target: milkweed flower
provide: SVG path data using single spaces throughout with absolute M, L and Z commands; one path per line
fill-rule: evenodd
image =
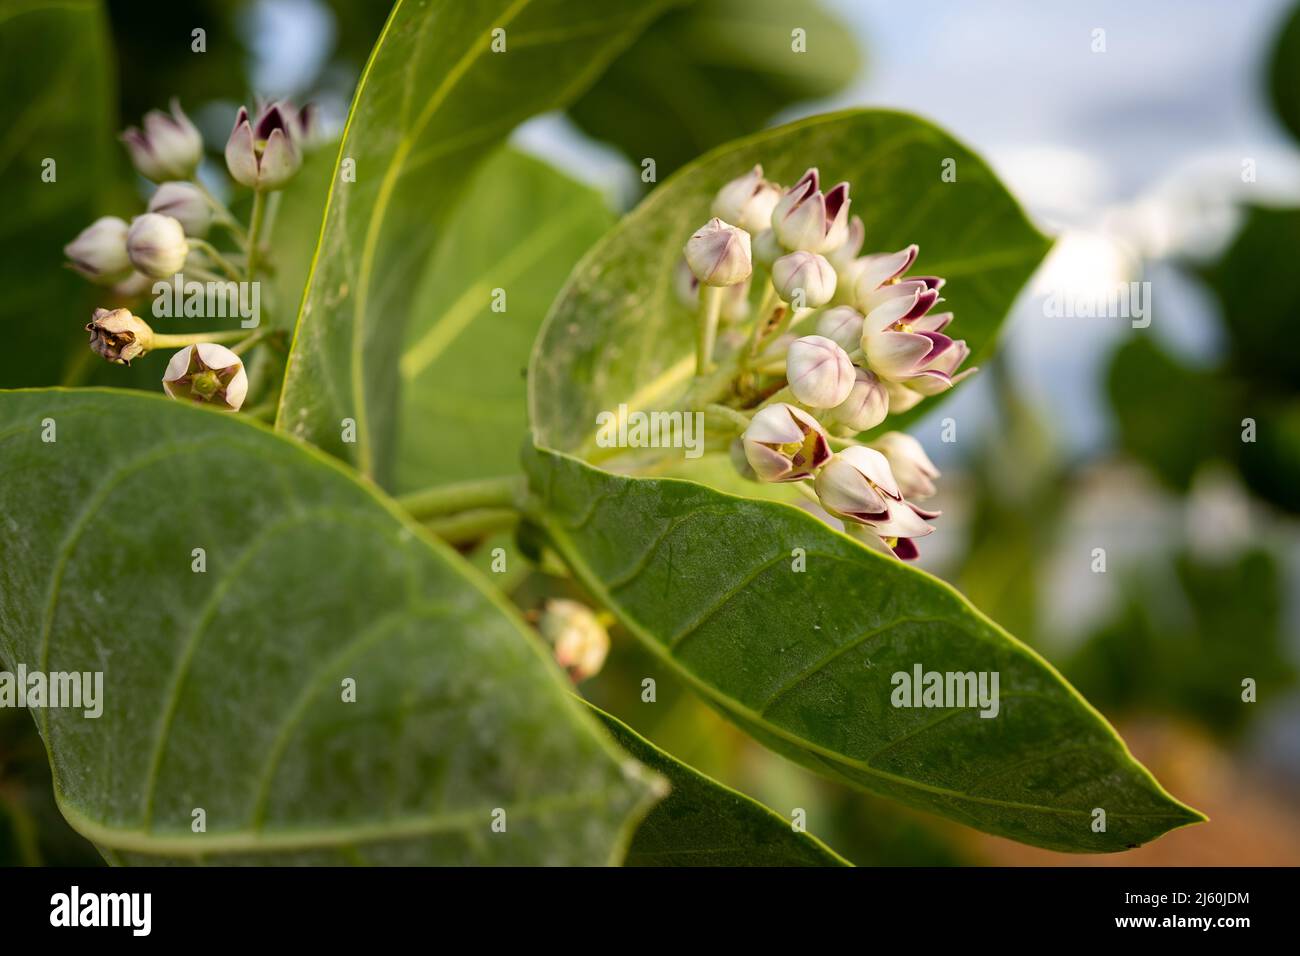
M 906 501 L 885 457 L 880 451 L 864 446 L 853 446 L 837 453 L 818 473 L 815 484 L 819 501 L 829 513 L 867 529 L 902 559 L 911 559 L 918 555 L 913 539 L 930 534 L 935 530 L 925 519 L 936 517 L 939 513 L 925 511 Z
M 776 237 L 786 249 L 822 253 L 827 253 L 839 248 L 849 237 L 848 215 L 850 204 L 848 183 L 842 181 L 824 196 L 820 189 L 818 169 L 814 167 L 807 170 L 797 183 L 784 193 L 774 207 L 771 216 L 771 225 Z
M 854 367 L 847 353 L 831 339 L 818 335 L 810 335 L 797 339 L 789 345 L 786 357 L 786 375 L 791 391 L 796 399 L 803 404 L 815 408 L 833 408 L 847 399 L 855 381 Z
M 770 226 L 772 213 L 781 196 L 780 187 L 764 179 L 761 165 L 756 165 L 753 169 L 723 186 L 712 203 L 712 213 L 723 221 L 735 224 L 753 234 L 757 234 Z
M 147 354 L 153 347 L 153 330 L 147 323 L 124 308 L 110 310 L 98 307 L 93 314 L 91 322 L 85 326 L 90 335 L 91 349 L 111 363 L 129 365 L 135 359 Z
M 302 163 L 302 154 L 299 142 L 298 115 L 287 105 L 272 103 L 264 107 L 252 121 L 246 108 L 241 107 L 225 149 L 225 158 L 229 172 L 236 181 L 255 190 L 275 190 L 281 188 L 296 174 Z
M 159 183 L 169 180 L 184 180 L 192 176 L 202 158 L 203 146 L 201 134 L 181 109 L 177 98 L 170 101 L 170 113 L 154 110 L 146 114 L 141 124 L 142 129 L 131 127 L 124 131 L 120 137 L 126 146 L 136 170 L 146 178 Z
M 552 647 L 556 662 L 570 674 L 574 681 L 581 681 L 596 675 L 601 670 L 610 646 L 608 632 L 595 613 L 583 604 L 572 600 L 556 598 L 546 601 L 538 623 L 539 631 Z
M 934 481 L 941 474 L 928 457 L 919 441 L 909 435 L 895 431 L 886 433 L 870 443 L 870 447 L 884 455 L 897 482 L 899 490 L 906 499 L 920 501 L 933 496 L 937 491 Z
M 829 302 L 834 295 L 837 278 L 833 269 L 825 258 L 819 254 L 806 251 L 796 251 L 778 258 L 773 264 L 771 270 L 771 280 L 776 291 L 783 300 L 798 307 L 817 308 Z
M 843 402 L 827 411 L 823 417 L 828 424 L 841 426 L 853 432 L 866 431 L 881 423 L 889 413 L 889 399 L 887 389 L 874 373 L 861 368 L 854 368 L 855 379 L 848 395 Z
M 172 356 L 162 380 L 164 390 L 170 397 L 217 405 L 232 411 L 238 411 L 247 396 L 248 381 L 242 360 L 230 349 L 216 343 L 200 343 L 183 348 Z
M 130 226 L 123 220 L 113 216 L 106 216 L 98 219 L 80 233 L 63 250 L 73 268 L 79 273 L 97 284 L 112 285 L 124 279 L 131 272 L 131 263 L 127 253 L 127 234 Z
M 749 233 L 715 217 L 694 233 L 685 245 L 684 254 L 691 271 L 701 284 L 712 286 L 730 286 L 745 281 L 753 273 Z
M 156 213 L 146 213 L 133 219 L 127 235 L 127 253 L 131 263 L 139 272 L 154 278 L 168 278 L 182 269 L 189 251 L 184 229 L 180 222 L 172 217 Z
M 756 412 L 741 437 L 746 458 L 759 480 L 769 482 L 791 482 L 811 477 L 831 456 L 829 437 L 822 426 L 811 415 L 792 405 L 777 402 Z
M 187 237 L 201 238 L 207 235 L 213 220 L 213 207 L 199 188 L 188 182 L 166 182 L 161 184 L 150 199 L 148 205 L 148 212 L 168 216 L 180 222 Z

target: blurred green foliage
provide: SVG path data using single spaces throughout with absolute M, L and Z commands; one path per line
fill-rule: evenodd
M 778 112 L 798 102 L 830 96 L 844 88 L 861 70 L 861 55 L 849 29 L 815 0 L 695 0 L 665 14 L 610 66 L 600 81 L 570 107 L 570 115 L 588 135 L 610 142 L 638 164 L 644 158 L 654 158 L 658 181 L 712 147 L 762 129 Z M 796 52 L 793 30 L 804 30 L 807 52 Z

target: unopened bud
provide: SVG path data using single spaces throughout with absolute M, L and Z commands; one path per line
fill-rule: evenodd
M 547 600 L 538 623 L 541 634 L 552 645 L 556 662 L 569 673 L 575 682 L 584 680 L 597 674 L 601 670 L 609 649 L 609 638 L 606 629 L 591 609 L 575 601 L 559 598 Z
M 789 482 L 811 477 L 831 456 L 829 437 L 815 418 L 795 406 L 778 402 L 757 411 L 741 437 L 746 457 L 758 480 L 770 482 Z
M 752 240 L 753 259 L 766 268 L 770 269 L 776 260 L 785 254 L 785 250 L 778 241 L 772 229 L 768 228 L 757 233 Z
M 847 182 L 838 183 L 826 196 L 820 191 L 818 169 L 810 168 L 799 181 L 782 195 L 772 212 L 771 225 L 780 243 L 787 249 L 823 253 L 832 251 L 842 246 L 849 236 L 848 215 L 850 204 Z
M 242 360 L 228 348 L 214 343 L 199 343 L 180 350 L 170 360 L 162 381 L 164 390 L 170 397 L 212 404 L 234 411 L 241 407 L 247 394 L 248 381 Z
M 90 345 L 92 350 L 111 363 L 128 365 L 135 359 L 147 354 L 153 347 L 153 331 L 149 325 L 126 309 L 122 308 L 111 310 L 100 308 L 95 310 L 91 322 L 85 327 L 90 334 Z
M 271 103 L 261 110 L 255 120 L 251 120 L 246 109 L 241 106 L 225 150 L 228 171 L 237 182 L 257 190 L 275 190 L 281 188 L 296 174 L 302 163 L 297 126 L 299 116 L 282 103 Z
M 189 249 L 183 226 L 174 218 L 156 213 L 146 213 L 133 219 L 127 235 L 127 253 L 131 263 L 139 272 L 154 278 L 168 278 L 183 268 Z
M 752 274 L 750 237 L 748 233 L 717 218 L 713 218 L 690 238 L 685 246 L 685 256 L 692 272 L 702 284 L 713 286 L 728 286 L 742 282 Z
M 848 352 L 852 352 L 860 347 L 864 321 L 864 316 L 851 306 L 838 306 L 827 310 L 819 316 L 816 328 L 818 334 L 830 339 Z
M 888 432 L 871 443 L 871 447 L 883 454 L 889 463 L 892 472 L 904 497 L 911 500 L 923 500 L 936 494 L 934 479 L 939 477 L 940 473 L 926 454 L 922 445 L 912 436 L 899 432 Z
M 791 391 L 800 403 L 815 408 L 833 408 L 847 399 L 855 381 L 854 367 L 845 350 L 828 338 L 818 335 L 810 335 L 795 340 L 789 347 L 786 358 L 786 374 Z
M 724 185 L 715 198 L 712 208 L 713 214 L 727 222 L 734 223 L 751 233 L 755 234 L 769 227 L 773 210 L 782 195 L 779 187 L 763 178 L 761 165 L 756 165 L 752 170 Z
M 773 264 L 771 274 L 773 285 L 783 300 L 809 308 L 817 308 L 829 302 L 834 295 L 837 280 L 835 271 L 822 255 L 805 251 L 797 251 L 778 258 Z
M 181 109 L 177 100 L 173 98 L 170 105 L 170 114 L 155 110 L 146 114 L 142 122 L 143 129 L 129 128 L 121 135 L 137 171 L 154 182 L 186 179 L 192 176 L 202 158 L 203 146 L 201 134 Z
M 75 270 L 97 284 L 112 285 L 124 279 L 130 272 L 131 264 L 127 254 L 127 241 L 128 225 L 124 220 L 113 216 L 105 216 L 97 220 L 85 229 L 70 243 L 64 247 L 64 252 Z
M 889 410 L 888 392 L 884 384 L 870 371 L 856 367 L 854 383 L 847 398 L 841 403 L 827 412 L 824 419 L 830 424 L 842 426 L 854 432 L 860 432 L 873 428 L 884 420 Z
M 168 182 L 160 185 L 148 203 L 148 212 L 169 216 L 181 223 L 186 236 L 202 238 L 208 234 L 213 218 L 213 209 L 206 197 L 198 187 L 186 182 Z

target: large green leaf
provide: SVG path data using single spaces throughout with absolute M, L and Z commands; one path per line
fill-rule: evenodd
M 399 490 L 411 490 L 436 483 L 510 474 L 518 471 L 518 449 L 527 437 L 526 372 L 529 353 L 545 313 L 575 262 L 614 221 L 599 193 L 577 183 L 542 162 L 507 148 L 481 166 L 445 229 L 417 291 L 400 366 L 402 381 L 397 480 Z M 494 311 L 494 293 L 502 290 L 504 310 Z
M 412 293 L 441 225 L 477 162 L 524 118 L 567 101 L 585 86 L 661 7 L 659 2 L 611 5 L 601 0 L 484 0 L 470 4 L 454 0 L 398 0 L 359 82 L 339 152 L 340 166 L 332 181 L 323 229 L 299 318 L 277 421 L 278 427 L 314 443 L 387 485 L 391 476 L 398 409 L 398 360 Z M 505 52 L 491 49 L 495 30 L 504 30 Z M 355 442 L 345 441 L 343 419 L 355 421 Z M 354 167 L 355 182 L 344 180 Z
M 5 533 L 0 540 L 0 653 L 10 670 L 103 671 L 103 715 L 95 720 L 69 709 L 37 710 L 63 814 L 113 862 L 158 861 L 369 863 L 601 863 L 622 855 L 627 825 L 647 796 L 646 783 L 597 730 L 512 611 L 474 571 L 328 457 L 242 420 L 158 397 L 112 390 L 48 390 L 0 394 L 0 485 L 6 493 Z M 206 833 L 190 832 L 193 809 L 206 811 Z M 506 810 L 506 833 L 491 830 L 494 808 Z M 55 422 L 57 442 L 42 441 L 44 420 Z M 344 679 L 355 679 L 355 703 L 343 701 Z M 206 571 L 193 571 L 194 548 L 205 550 Z
M 570 107 L 570 114 L 589 135 L 610 141 L 637 162 L 653 157 L 660 179 L 716 145 L 758 131 L 778 112 L 796 102 L 831 96 L 851 81 L 862 65 L 854 34 L 816 0 L 696 0 L 666 13 L 613 62 L 598 82 Z M 793 30 L 804 30 L 805 51 L 796 53 Z
M 979 158 L 931 124 L 909 115 L 882 111 L 849 111 L 800 121 L 726 145 L 686 167 L 658 188 L 599 243 L 575 270 L 544 325 L 530 369 L 530 415 L 539 445 L 582 454 L 593 450 L 597 413 L 627 403 L 634 411 L 673 408 L 694 370 L 695 320 L 673 295 L 673 269 L 691 232 L 708 219 L 712 198 L 722 184 L 758 163 L 777 181 L 791 183 L 810 165 L 820 166 L 824 182 L 850 181 L 854 209 L 866 222 L 866 251 L 894 250 L 916 241 L 921 249 L 915 272 L 948 277 L 944 294 L 957 317 L 950 330 L 970 343 L 973 365 L 986 353 L 1017 292 L 1047 249 L 1047 241 L 1029 224 L 1013 199 Z M 941 178 L 945 158 L 956 160 L 956 182 L 944 182 Z
M 0 189 L 0 284 L 5 292 L 0 304 L 0 333 L 6 346 L 0 354 L 0 387 L 57 383 L 69 358 L 85 347 L 84 327 L 95 299 L 89 285 L 65 266 L 62 248 L 99 214 L 105 186 L 113 180 L 110 136 L 113 94 L 104 14 L 97 0 L 11 0 L 0 8 Z M 46 161 L 53 161 L 54 182 L 43 181 Z
M 525 460 L 536 499 L 533 516 L 584 585 L 615 611 L 623 624 L 729 719 L 775 750 L 820 773 L 993 833 L 1061 851 L 1101 852 L 1135 846 L 1203 817 L 1171 798 L 1131 755 L 1109 725 L 1043 659 L 988 620 L 945 583 L 863 546 L 792 505 L 730 496 L 689 481 L 617 477 L 562 454 L 538 450 Z M 999 674 L 999 710 L 989 719 L 971 707 L 927 708 L 892 706 L 893 675 L 920 666 L 931 672 Z M 1106 811 L 1106 831 L 1093 832 L 1095 809 Z M 803 549 L 806 571 L 794 570 L 795 548 Z
M 762 804 L 710 778 L 664 752 L 616 718 L 592 707 L 623 749 L 670 781 L 671 794 L 652 809 L 636 830 L 624 862 L 628 866 L 842 866 L 851 865 L 814 836 L 793 830 L 791 822 Z

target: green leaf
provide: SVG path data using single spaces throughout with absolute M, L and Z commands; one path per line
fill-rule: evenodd
M 610 5 L 602 0 L 489 0 L 468 4 L 455 0 L 398 0 L 359 82 L 339 152 L 339 166 L 332 181 L 321 238 L 300 312 L 276 426 L 315 444 L 387 486 L 391 483 L 398 405 L 398 361 L 413 289 L 443 222 L 478 162 L 524 118 L 561 104 L 580 91 L 662 6 L 660 2 Z M 356 442 L 343 441 L 343 419 L 356 421 Z M 491 50 L 494 30 L 504 30 L 505 53 Z
M 48 390 L 0 394 L 0 483 L 6 494 L 6 532 L 0 539 L 0 653 L 10 670 L 103 671 L 103 716 L 88 720 L 80 710 L 46 708 L 35 712 L 49 752 L 59 806 L 70 823 L 115 862 L 320 863 L 601 863 L 622 856 L 625 826 L 639 811 L 649 790 L 573 699 L 539 643 L 479 575 L 332 459 L 238 418 L 158 397 L 115 390 Z M 506 811 L 506 833 L 491 830 L 494 808 Z M 206 812 L 206 833 L 191 832 L 194 809 Z M 41 440 L 48 419 L 55 423 L 57 442 Z M 344 700 L 344 680 L 355 680 L 355 703 Z M 204 548 L 204 571 L 195 573 L 195 548 Z
M 536 499 L 533 517 L 587 589 L 616 613 L 624 625 L 723 714 L 770 748 L 827 776 L 1012 839 L 1061 851 L 1102 852 L 1136 846 L 1203 817 L 1170 797 L 1128 751 L 1109 725 L 1043 659 L 988 620 L 945 583 L 864 547 L 800 509 L 779 503 L 733 497 L 688 481 L 617 477 L 560 454 L 538 449 L 526 462 Z M 999 710 L 990 720 L 971 707 L 893 707 L 894 673 L 912 673 L 916 664 L 931 672 L 999 674 Z M 791 554 L 803 548 L 807 570 L 795 574 Z M 1092 831 L 1096 808 L 1106 811 L 1106 831 Z
M 0 150 L 0 281 L 5 293 L 0 305 L 0 334 L 5 344 L 0 364 L 0 386 L 57 384 L 70 357 L 86 351 L 84 327 L 94 303 L 93 289 L 64 265 L 62 248 L 99 215 L 106 182 L 111 180 L 112 83 L 104 11 L 96 0 L 13 0 L 0 9 Z M 44 181 L 47 170 L 56 178 Z
M 695 319 L 673 296 L 673 269 L 691 232 L 708 219 L 712 197 L 723 184 L 759 162 L 770 177 L 790 184 L 810 165 L 820 166 L 824 182 L 850 181 L 854 210 L 863 215 L 867 236 L 864 251 L 894 250 L 916 241 L 921 249 L 915 272 L 948 277 L 944 295 L 957 316 L 950 331 L 970 344 L 975 365 L 988 351 L 1015 295 L 1049 247 L 982 160 L 931 124 L 909 115 L 883 111 L 849 111 L 807 119 L 731 143 L 692 163 L 658 188 L 601 241 L 576 269 L 548 317 L 536 347 L 530 373 L 530 415 L 539 445 L 584 455 L 593 450 L 597 413 L 627 403 L 632 410 L 672 409 L 694 372 Z M 944 159 L 956 160 L 956 182 L 941 181 Z M 917 407 L 928 412 L 935 398 Z
M 597 83 L 570 107 L 570 114 L 588 135 L 611 142 L 636 162 L 653 157 L 660 179 L 709 149 L 762 128 L 777 113 L 796 102 L 829 97 L 847 85 L 862 68 L 858 47 L 849 28 L 814 0 L 695 0 L 660 17 L 613 63 Z M 806 53 L 794 53 L 792 31 L 796 28 L 805 31 Z
M 601 196 L 540 161 L 505 148 L 479 168 L 447 225 L 413 299 L 416 304 L 401 360 L 401 418 L 397 476 L 399 490 L 412 490 L 433 484 L 517 473 L 519 447 L 527 439 L 526 372 L 529 353 L 545 313 L 573 265 L 614 221 Z M 493 310 L 498 288 L 504 297 L 501 308 Z
M 670 781 L 671 794 L 650 811 L 636 831 L 623 864 L 630 866 L 844 866 L 851 865 L 810 833 L 795 831 L 789 821 L 762 804 L 710 778 L 664 752 L 616 718 L 591 706 L 623 749 Z

